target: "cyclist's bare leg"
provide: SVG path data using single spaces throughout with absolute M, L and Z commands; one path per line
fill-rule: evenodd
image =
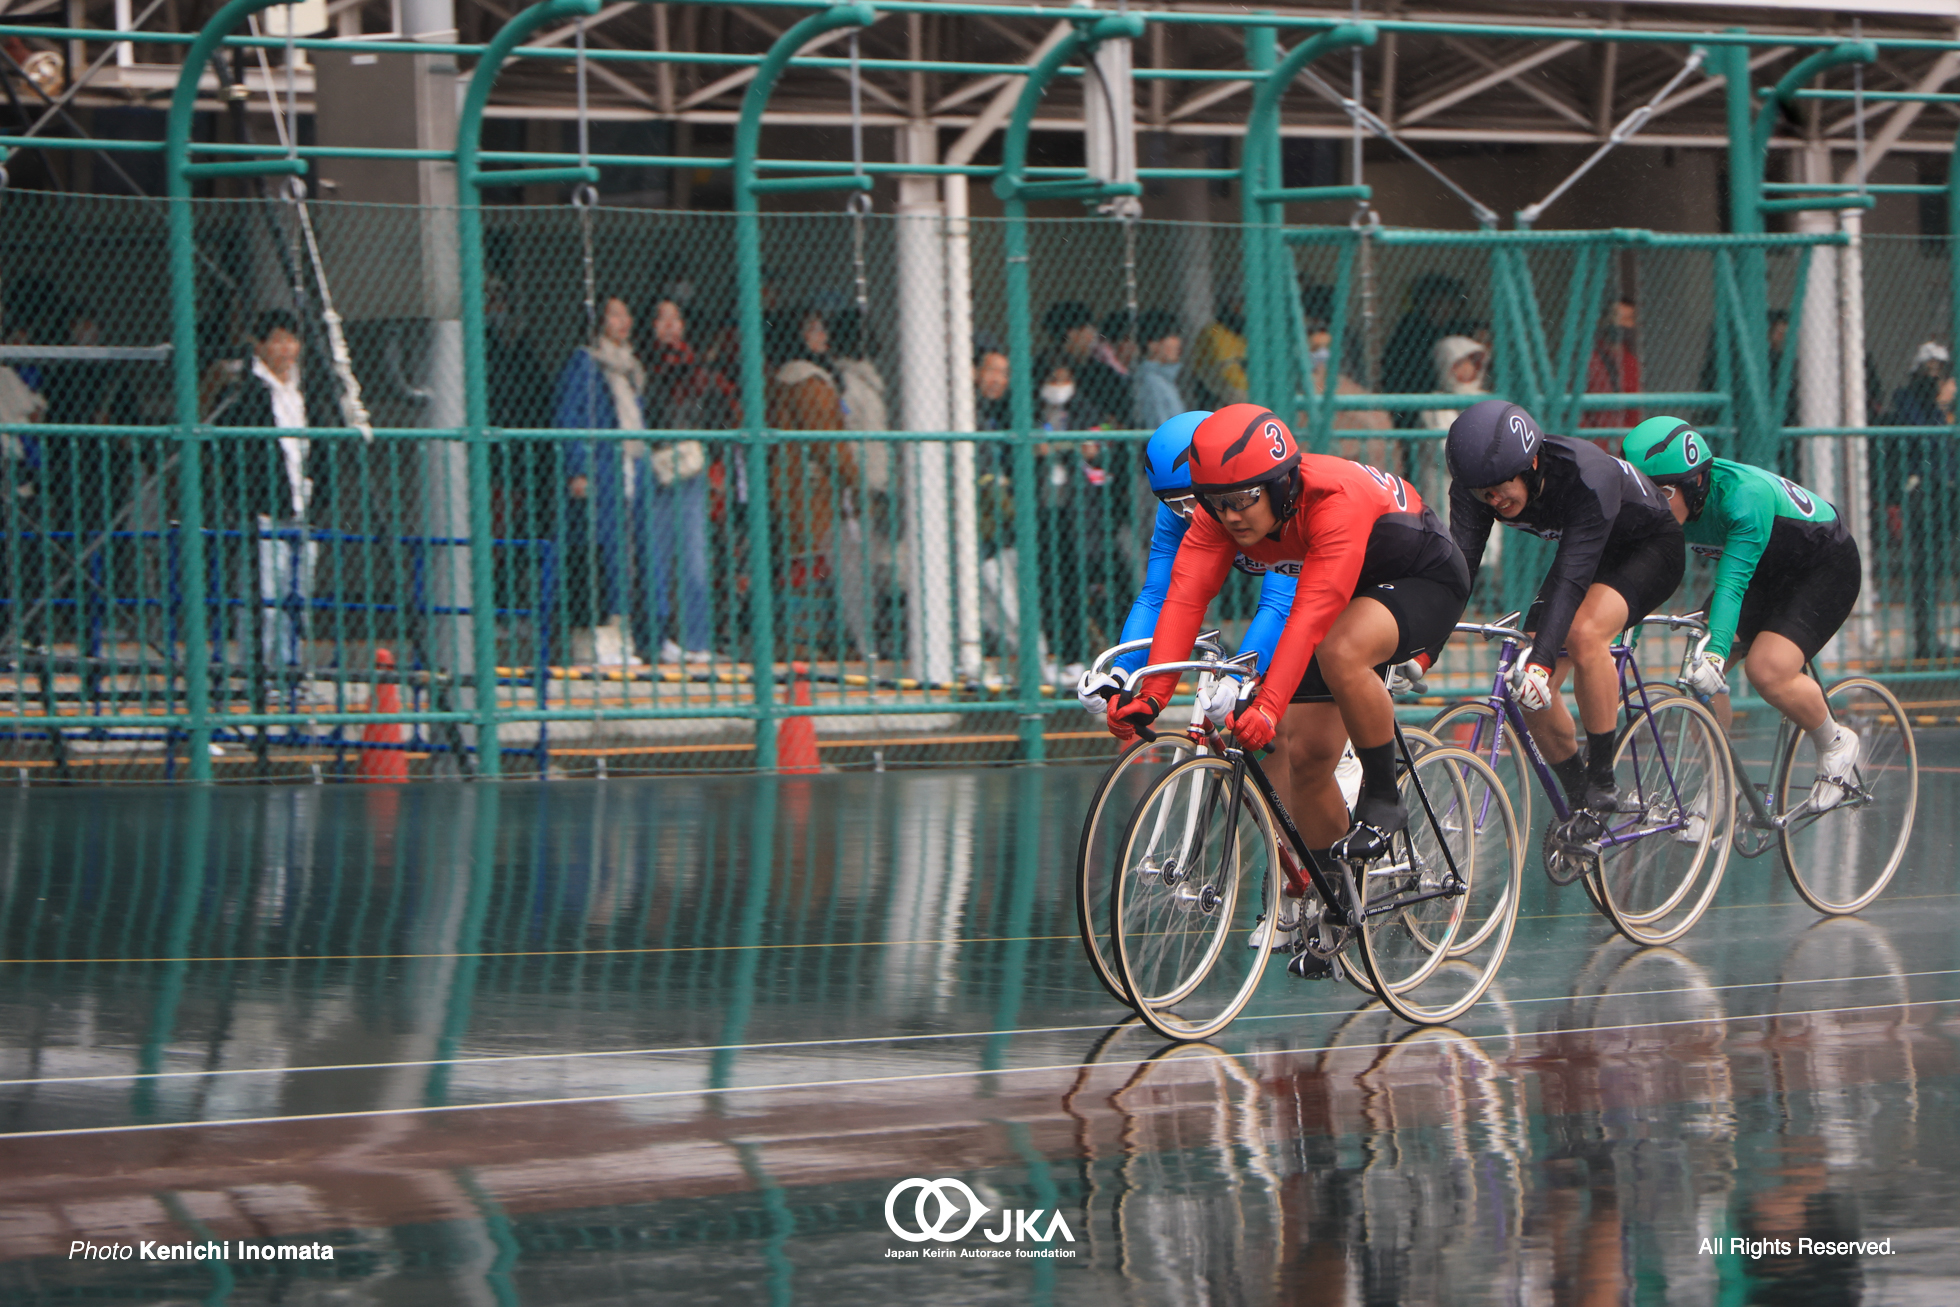
M 1400 630 L 1392 611 L 1376 600 L 1364 596 L 1355 598 L 1335 621 L 1316 651 L 1323 677 L 1333 695 L 1349 737 L 1357 749 L 1387 744 L 1394 739 L 1394 706 L 1376 666 L 1393 657 L 1400 640 Z
M 1618 673 L 1609 649 L 1613 639 L 1625 626 L 1628 615 L 1626 600 L 1616 590 L 1602 584 L 1591 585 L 1573 620 L 1566 639 L 1568 657 L 1560 659 L 1551 679 L 1554 690 L 1563 685 L 1566 669 L 1571 668 L 1581 721 L 1589 733 L 1610 733 L 1617 727 L 1619 700 Z M 1527 713 L 1525 718 L 1548 762 L 1558 763 L 1575 755 L 1578 745 L 1574 724 L 1561 699 L 1555 698 L 1549 707 L 1537 713 Z
M 1750 682 L 1765 701 L 1776 708 L 1807 733 L 1825 723 L 1828 712 L 1822 689 L 1816 680 L 1803 672 L 1805 659 L 1801 647 L 1780 634 L 1763 630 L 1754 637 L 1745 660 L 1745 668 Z M 1726 732 L 1730 724 L 1727 696 L 1722 696 L 1718 717 Z
M 1333 703 L 1294 704 L 1287 714 L 1291 789 L 1286 793 L 1290 811 L 1309 849 L 1326 849 L 1347 832 L 1350 822 L 1348 810 L 1334 775 L 1348 737 L 1338 707 Z

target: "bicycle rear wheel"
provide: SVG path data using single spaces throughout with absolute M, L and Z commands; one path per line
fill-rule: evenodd
M 1202 1040 L 1226 1027 L 1251 998 L 1264 974 L 1276 931 L 1280 882 L 1275 827 L 1270 808 L 1253 784 L 1226 759 L 1208 755 L 1181 762 L 1149 788 L 1130 819 L 1110 898 L 1111 938 L 1116 975 L 1142 1019 L 1165 1038 Z
M 1420 1025 L 1452 1021 L 1477 1002 L 1495 976 L 1509 945 L 1517 916 L 1523 867 L 1523 837 L 1501 779 L 1484 760 L 1462 749 L 1443 747 L 1421 753 L 1403 779 L 1403 795 L 1410 822 L 1384 857 L 1366 865 L 1359 878 L 1360 953 L 1379 998 L 1401 1018 Z
M 1194 748 L 1187 736 L 1166 734 L 1153 741 L 1139 740 L 1119 755 L 1102 777 L 1089 807 L 1079 842 L 1076 869 L 1076 901 L 1079 935 L 1098 981 L 1118 1001 L 1130 1006 L 1131 1000 L 1116 973 L 1108 935 L 1110 887 L 1121 858 L 1127 821 L 1144 793 L 1174 765 L 1193 756 Z
M 1655 697 L 1622 733 L 1615 752 L 1614 775 L 1627 811 L 1602 817 L 1606 830 L 1600 841 L 1600 867 L 1594 883 L 1598 901 L 1617 930 L 1637 944 L 1658 945 L 1673 941 L 1692 927 L 1713 900 L 1729 856 L 1734 815 L 1734 779 L 1722 730 L 1707 708 L 1681 695 Z
M 1811 768 L 1798 766 L 1797 754 L 1805 749 L 1797 738 L 1781 759 L 1772 789 L 1780 813 L 1796 815 L 1781 832 L 1782 857 L 1796 891 L 1819 913 L 1838 915 L 1858 912 L 1882 892 L 1904 859 L 1916 813 L 1918 763 L 1912 730 L 1896 697 L 1880 683 L 1864 678 L 1847 678 L 1824 691 L 1833 718 L 1859 735 L 1859 760 L 1842 801 L 1824 812 L 1798 815 L 1809 803 L 1808 787 L 1796 778 Z

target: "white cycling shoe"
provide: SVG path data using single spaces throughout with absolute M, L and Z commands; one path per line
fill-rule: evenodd
M 1817 775 L 1812 787 L 1809 802 L 1815 812 L 1826 812 L 1845 800 L 1851 785 L 1851 775 L 1860 760 L 1860 740 L 1855 732 L 1839 723 L 1830 744 L 1819 753 Z

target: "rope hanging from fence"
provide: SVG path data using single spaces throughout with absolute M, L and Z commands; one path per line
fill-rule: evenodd
M 868 289 L 865 252 L 865 219 L 872 209 L 871 194 L 861 189 L 853 192 L 847 200 L 847 212 L 852 218 L 854 301 L 861 325 L 868 315 Z M 852 27 L 849 39 L 851 132 L 853 177 L 865 178 L 859 40 L 858 29 Z

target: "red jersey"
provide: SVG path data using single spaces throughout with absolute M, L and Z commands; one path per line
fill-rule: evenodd
M 1316 650 L 1337 617 L 1362 587 L 1454 566 L 1468 591 L 1467 570 L 1450 536 L 1413 487 L 1395 475 L 1333 456 L 1302 454 L 1299 466 L 1302 488 L 1299 504 L 1277 535 L 1241 548 L 1206 511 L 1196 513 L 1175 558 L 1168 594 L 1155 629 L 1150 662 L 1187 659 L 1211 599 L 1219 593 L 1237 554 L 1299 578 L 1291 609 L 1257 700 L 1277 721 L 1299 685 Z M 1177 677 L 1165 674 L 1148 679 L 1144 691 L 1167 703 Z

